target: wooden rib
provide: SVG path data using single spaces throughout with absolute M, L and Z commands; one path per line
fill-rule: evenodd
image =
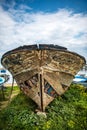
M 52 86 L 57 93 L 59 95 L 63 94 L 65 92 L 59 80 L 58 74 L 57 76 L 56 73 L 47 73 L 45 74 L 44 75 L 44 79 L 46 79 L 48 83 Z

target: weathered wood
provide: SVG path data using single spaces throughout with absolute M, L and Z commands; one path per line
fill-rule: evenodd
M 41 111 L 45 111 L 45 107 L 52 101 L 54 100 L 54 98 L 60 95 L 61 95 L 67 90 L 71 83 L 73 79 L 75 74 L 84 66 L 86 62 L 84 57 L 81 56 L 76 53 L 68 51 L 67 48 L 61 47 L 62 46 L 46 45 L 38 45 L 40 46 L 34 45 L 30 45 L 32 46 L 26 46 L 20 47 L 7 53 L 2 56 L 2 60 L 1 61 L 3 66 L 11 72 L 17 83 L 20 87 L 21 90 L 33 100 L 37 103 L 38 106 Z

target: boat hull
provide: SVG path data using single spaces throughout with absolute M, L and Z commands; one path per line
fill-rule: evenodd
M 5 54 L 2 58 L 2 63 L 5 68 L 9 70 L 15 79 L 18 85 L 22 91 L 34 101 L 35 101 L 41 111 L 45 111 L 46 106 L 58 96 L 62 95 L 68 88 L 77 72 L 85 65 L 85 58 L 73 52 L 68 51 L 66 48 L 51 46 L 51 47 L 48 45 L 40 45 L 39 48 L 35 45 L 36 46 L 28 46 L 20 47 Z

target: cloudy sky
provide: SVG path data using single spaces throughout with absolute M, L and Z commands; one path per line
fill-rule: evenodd
M 66 47 L 70 50 L 78 53 L 85 57 L 87 61 L 87 0 L 0 0 L 0 60 L 4 53 L 19 46 L 24 45 L 44 43 L 45 44 L 55 44 Z

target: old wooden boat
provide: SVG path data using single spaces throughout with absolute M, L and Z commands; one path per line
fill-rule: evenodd
M 68 88 L 77 72 L 81 69 L 86 62 L 84 57 L 81 56 L 76 53 L 68 51 L 67 48 L 55 45 L 27 45 L 29 46 L 24 46 L 20 47 L 8 52 L 3 55 L 1 61 L 3 66 L 11 72 L 21 90 L 27 95 L 34 101 L 35 101 L 41 111 L 45 111 L 46 106 L 58 96 L 62 95 Z

